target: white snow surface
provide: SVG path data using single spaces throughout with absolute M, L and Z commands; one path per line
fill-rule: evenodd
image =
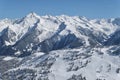
M 3 58 L 4 61 L 8 61 L 14 59 L 14 57 L 6 56 L 8 57 Z
M 62 16 L 52 16 L 48 15 L 44 16 L 40 16 L 35 13 L 31 13 L 21 19 L 11 20 L 8 19 L 0 20 L 0 37 L 1 39 L 5 39 L 3 46 L 1 41 L 0 48 L 2 44 L 2 47 L 7 46 L 7 48 L 13 46 L 15 46 L 11 48 L 15 51 L 14 56 L 16 57 L 7 56 L 3 58 L 4 61 L 8 61 L 12 60 L 17 59 L 17 56 L 24 55 L 26 51 L 27 53 L 31 52 L 31 54 L 27 56 L 21 58 L 19 65 L 19 66 L 16 67 L 8 70 L 4 72 L 3 76 L 7 76 L 9 77 L 5 80 L 18 80 L 20 75 L 23 80 L 75 80 L 79 80 L 80 78 L 75 79 L 76 77 L 74 76 L 81 76 L 85 78 L 80 80 L 120 80 L 120 55 L 116 55 L 112 54 L 118 47 L 119 50 L 119 46 L 106 46 L 102 45 L 102 40 L 100 43 L 99 38 L 103 38 L 103 41 L 108 39 L 116 30 L 120 30 L 120 26 L 112 22 L 116 19 L 95 19 L 91 20 L 84 17 L 74 16 L 60 15 Z M 66 45 L 64 45 L 72 38 L 73 41 L 75 37 L 75 42 L 72 42 Z M 80 42 L 85 44 L 81 46 L 73 47 L 80 44 Z M 69 36 L 69 37 L 66 35 L 73 35 L 73 37 Z M 41 47 L 42 42 L 44 44 L 42 48 Z M 46 50 L 46 51 L 41 51 L 41 49 Z M 65 44 L 62 46 L 61 48 L 61 44 Z M 64 39 L 64 36 L 66 40 L 62 40 Z M 10 77 L 13 76 L 14 74 L 14 77 Z M 55 44 L 57 45 L 52 45 Z

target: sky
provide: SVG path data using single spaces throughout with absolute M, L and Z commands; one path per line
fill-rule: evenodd
M 88 18 L 111 18 L 120 17 L 120 0 L 0 0 L 0 19 L 7 18 L 12 18 L 10 19 L 19 18 L 23 17 L 31 12 L 33 12 L 37 13 L 37 14 L 42 16 L 45 15 L 51 15 L 55 16 L 57 15 L 61 15 L 65 14 L 63 15 L 76 16 L 84 16 Z

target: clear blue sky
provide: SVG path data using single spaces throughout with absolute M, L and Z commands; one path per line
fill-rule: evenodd
M 7 18 L 5 17 L 10 18 L 20 18 L 26 15 L 31 12 L 34 12 L 40 15 L 61 15 L 63 14 L 72 16 L 76 15 L 74 16 L 84 16 L 90 18 L 107 18 L 116 17 L 120 17 L 120 0 L 0 0 L 0 19 Z

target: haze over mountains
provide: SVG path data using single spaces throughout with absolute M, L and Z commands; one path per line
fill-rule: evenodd
M 120 43 L 120 18 L 104 19 L 96 19 L 90 20 L 85 17 L 73 16 L 73 17 L 65 15 L 57 16 L 40 16 L 35 13 L 31 13 L 26 16 L 20 19 L 13 20 L 7 19 L 0 20 L 0 79 L 3 80 L 119 80 L 120 78 Z

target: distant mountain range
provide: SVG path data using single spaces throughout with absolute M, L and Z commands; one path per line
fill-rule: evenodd
M 35 13 L 31 13 L 26 16 L 20 19 L 10 20 L 11 19 L 6 19 L 0 20 L 0 80 L 119 80 L 120 78 L 120 23 L 120 18 L 104 19 L 87 19 L 86 17 L 72 16 L 63 15 L 59 16 L 52 16 L 48 15 L 44 16 L 40 16 Z

